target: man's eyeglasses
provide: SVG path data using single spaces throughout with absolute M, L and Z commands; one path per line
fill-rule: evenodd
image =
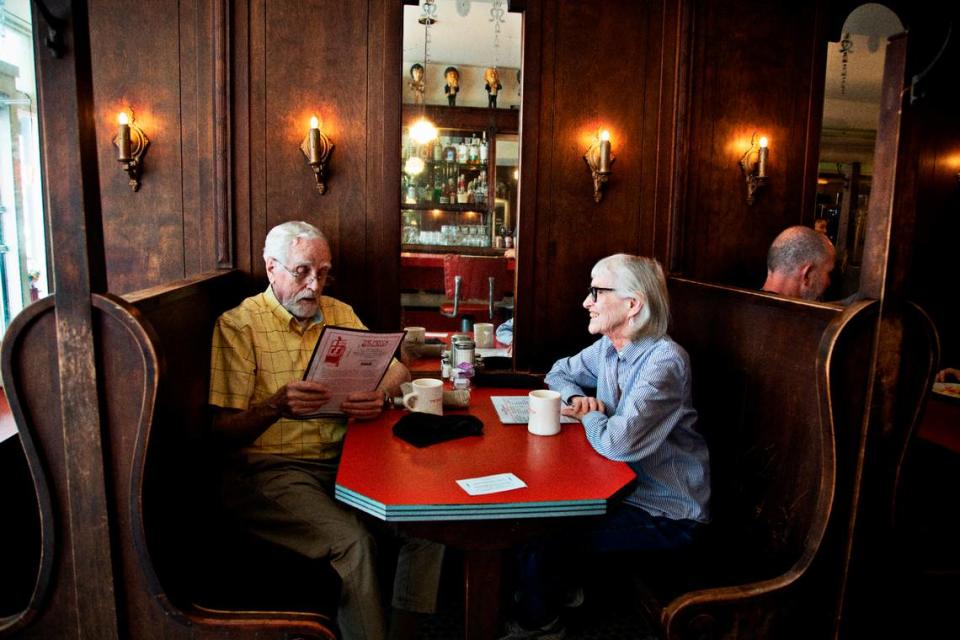
M 614 288 L 602 287 L 598 287 L 590 286 L 588 290 L 589 294 L 592 298 L 593 302 L 597 302 L 598 298 L 598 294 L 601 292 L 611 292 L 617 290 Z
M 309 284 L 315 281 L 322 283 L 331 283 L 333 279 L 329 274 L 328 268 L 323 268 L 314 272 L 311 268 L 304 265 L 299 266 L 295 269 L 291 269 L 279 261 L 275 261 L 288 273 L 289 273 L 298 284 Z

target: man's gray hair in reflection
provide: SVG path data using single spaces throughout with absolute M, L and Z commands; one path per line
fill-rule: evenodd
M 615 290 L 615 294 L 622 298 L 636 297 L 643 305 L 639 313 L 631 319 L 631 339 L 636 340 L 643 337 L 661 338 L 666 334 L 669 322 L 669 298 L 663 269 L 657 260 L 642 256 L 623 254 L 615 254 L 597 261 L 591 272 L 591 278 L 606 273 L 611 279 L 611 285 Z
M 318 238 L 327 241 L 323 233 L 313 225 L 302 221 L 288 221 L 272 228 L 266 237 L 263 253 L 264 259 L 272 258 L 286 265 L 289 250 L 295 239 L 313 240 Z
M 832 247 L 829 238 L 811 228 L 801 225 L 789 227 L 783 231 L 775 238 L 768 251 L 767 262 L 768 271 L 773 272 L 791 273 L 807 263 L 820 264 L 832 257 Z

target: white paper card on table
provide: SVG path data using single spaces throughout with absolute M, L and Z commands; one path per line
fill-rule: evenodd
M 457 484 L 470 495 L 474 496 L 501 492 L 528 487 L 525 483 L 512 473 L 503 473 L 493 475 L 467 479 L 457 480 Z
M 510 353 L 506 347 L 498 347 L 496 348 L 476 348 L 475 353 L 485 358 L 492 357 L 509 357 Z
M 529 421 L 529 400 L 528 396 L 491 396 L 491 400 L 498 414 L 498 416 L 503 424 L 527 424 Z M 561 424 L 571 424 L 580 422 L 574 418 L 562 414 L 560 420 Z

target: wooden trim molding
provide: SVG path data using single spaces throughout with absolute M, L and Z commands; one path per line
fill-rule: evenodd
M 230 204 L 230 110 L 231 98 L 229 93 L 230 79 L 230 65 L 229 52 L 230 32 L 229 28 L 230 14 L 227 0 L 213 0 L 213 57 L 214 79 L 213 93 L 214 99 L 214 210 L 217 266 L 221 268 L 230 268 L 234 266 L 233 244 L 231 232 L 233 223 Z

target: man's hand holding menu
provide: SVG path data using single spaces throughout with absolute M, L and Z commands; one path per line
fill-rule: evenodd
M 297 417 L 311 417 L 319 415 L 347 415 L 361 419 L 375 417 L 382 410 L 383 398 L 377 388 L 391 364 L 393 355 L 403 338 L 403 332 L 374 332 L 328 326 L 322 332 L 302 381 L 288 384 L 289 393 L 296 395 L 301 392 L 314 398 L 294 406 L 301 408 L 312 402 L 309 415 L 297 412 Z M 326 391 L 326 401 L 319 407 L 315 400 L 322 395 L 320 391 Z

